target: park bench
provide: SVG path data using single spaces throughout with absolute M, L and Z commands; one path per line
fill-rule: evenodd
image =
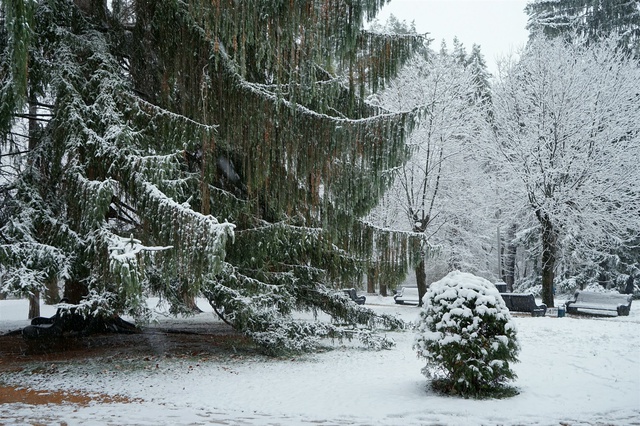
M 503 299 L 507 308 L 512 312 L 522 312 L 531 313 L 532 316 L 545 316 L 547 308 L 546 304 L 537 305 L 533 294 L 509 293 L 500 293 L 500 295 Z
M 506 293 L 507 291 L 507 284 L 504 282 L 498 282 L 494 284 L 496 288 L 500 293 Z
M 613 316 L 628 316 L 629 314 L 632 301 L 632 295 L 611 293 L 605 293 L 582 291 L 576 291 L 574 295 L 574 299 L 566 302 L 566 309 L 568 313 L 578 313 L 579 310 L 583 313 L 606 315 Z
M 364 305 L 366 300 L 366 297 L 362 295 L 360 296 L 357 295 L 357 292 L 354 287 L 349 289 L 345 289 L 343 290 L 344 294 L 348 296 L 355 302 L 360 305 Z

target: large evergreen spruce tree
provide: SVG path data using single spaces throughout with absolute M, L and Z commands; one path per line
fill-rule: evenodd
M 4 0 L 0 73 L 2 152 L 17 172 L 3 175 L 0 197 L 0 271 L 3 291 L 25 294 L 43 292 L 64 295 L 86 316 L 128 314 L 142 319 L 147 313 L 146 296 L 154 294 L 169 302 L 174 312 L 188 312 L 196 296 L 205 296 L 226 320 L 270 351 L 311 349 L 321 337 L 361 334 L 371 343 L 369 329 L 379 324 L 396 327 L 400 322 L 356 306 L 333 289 L 356 284 L 372 259 L 384 259 L 384 267 L 402 276 L 418 244 L 411 235 L 383 232 L 359 221 L 375 204 L 389 182 L 389 170 L 401 164 L 406 156 L 404 138 L 416 119 L 412 114 L 388 114 L 365 103 L 365 96 L 383 86 L 421 43 L 420 37 L 378 35 L 362 31 L 363 20 L 372 18 L 386 0 L 241 0 L 113 0 L 108 7 L 105 0 Z M 290 314 L 296 309 L 323 310 L 338 320 L 331 323 L 293 321 Z M 38 123 L 26 137 L 15 130 L 20 117 L 29 117 Z

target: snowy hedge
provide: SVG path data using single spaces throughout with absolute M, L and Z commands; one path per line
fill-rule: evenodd
M 420 314 L 414 346 L 419 356 L 426 359 L 426 365 L 422 371 L 426 377 L 433 380 L 434 387 L 447 393 L 478 397 L 492 394 L 503 387 L 505 381 L 514 379 L 515 375 L 510 368 L 510 363 L 517 362 L 519 347 L 516 337 L 516 330 L 508 310 L 494 285 L 486 279 L 455 270 L 439 281 L 431 284 L 424 298 L 425 307 Z

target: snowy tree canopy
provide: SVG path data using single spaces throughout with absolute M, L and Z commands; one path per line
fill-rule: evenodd
M 514 203 L 504 205 L 512 217 L 528 217 L 530 225 L 538 228 L 542 244 L 542 270 L 543 302 L 553 307 L 553 282 L 557 259 L 571 257 L 577 263 L 598 262 L 618 249 L 635 245 L 639 230 L 640 170 L 638 163 L 640 156 L 640 69 L 637 63 L 616 47 L 616 39 L 590 44 L 571 44 L 561 39 L 550 40 L 543 37 L 530 44 L 519 62 L 508 67 L 496 85 L 493 95 L 494 119 L 490 136 L 494 144 L 493 158 L 498 159 L 495 165 L 497 174 L 504 184 L 502 194 Z
M 406 163 L 394 170 L 392 187 L 385 194 L 380 204 L 370 215 L 370 220 L 380 225 L 422 235 L 426 242 L 424 252 L 429 258 L 426 266 L 423 258 L 416 268 L 416 277 L 420 296 L 426 291 L 425 269 L 435 264 L 446 263 L 447 271 L 463 268 L 469 271 L 480 271 L 486 274 L 486 241 L 482 227 L 488 225 L 486 208 L 482 207 L 490 197 L 481 164 L 475 154 L 478 150 L 476 143 L 485 124 L 483 111 L 485 98 L 481 93 L 488 93 L 488 86 L 484 87 L 478 78 L 484 69 L 479 48 L 474 46 L 474 55 L 461 60 L 462 46 L 458 43 L 458 51 L 450 54 L 446 49 L 413 59 L 392 83 L 383 91 L 375 95 L 375 101 L 391 111 L 408 111 L 418 107 L 421 114 L 420 123 L 407 140 L 407 147 L 412 155 Z M 445 260 L 437 263 L 436 253 Z

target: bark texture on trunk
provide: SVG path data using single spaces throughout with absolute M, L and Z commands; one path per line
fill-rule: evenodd
M 35 293 L 29 296 L 29 306 L 28 319 L 32 319 L 40 316 L 40 296 L 38 292 Z
M 183 296 L 183 300 L 185 305 L 187 309 L 194 313 L 199 313 L 203 312 L 197 305 L 196 298 L 192 296 L 185 294 Z
M 512 225 L 509 229 L 506 239 L 506 246 L 503 267 L 503 274 L 502 279 L 507 285 L 507 292 L 513 292 L 513 288 L 515 283 L 515 269 L 517 249 L 517 245 L 513 242 L 516 232 L 516 225 Z
M 33 151 L 37 148 L 38 144 L 37 134 L 39 129 L 37 118 L 38 111 L 37 104 L 37 98 L 33 91 L 30 91 L 29 96 L 29 118 L 28 126 L 29 138 L 28 147 L 29 151 Z M 29 304 L 28 319 L 32 319 L 40 316 L 40 292 L 34 290 L 32 294 L 29 297 Z M 39 164 L 31 162 L 32 167 L 39 167 Z M 36 226 L 36 233 L 41 230 L 41 226 Z
M 370 268 L 368 269 L 367 278 L 367 292 L 371 294 L 375 293 L 376 285 L 378 280 L 377 277 L 377 272 L 375 268 Z
M 386 284 L 379 283 L 379 294 L 384 297 L 386 297 L 388 294 L 388 289 Z
M 64 298 L 68 299 L 70 304 L 79 304 L 83 297 L 87 295 L 87 289 L 82 283 L 77 280 L 69 280 L 65 283 L 64 294 Z
M 423 256 L 415 269 L 417 286 L 418 290 L 419 300 L 418 306 L 423 306 L 423 297 L 425 294 L 427 289 L 426 278 L 426 268 L 424 256 Z
M 556 260 L 556 245 L 557 237 L 553 225 L 547 215 L 538 210 L 537 215 L 542 227 L 542 301 L 549 307 L 554 307 L 554 290 L 553 286 L 555 274 L 554 272 Z

